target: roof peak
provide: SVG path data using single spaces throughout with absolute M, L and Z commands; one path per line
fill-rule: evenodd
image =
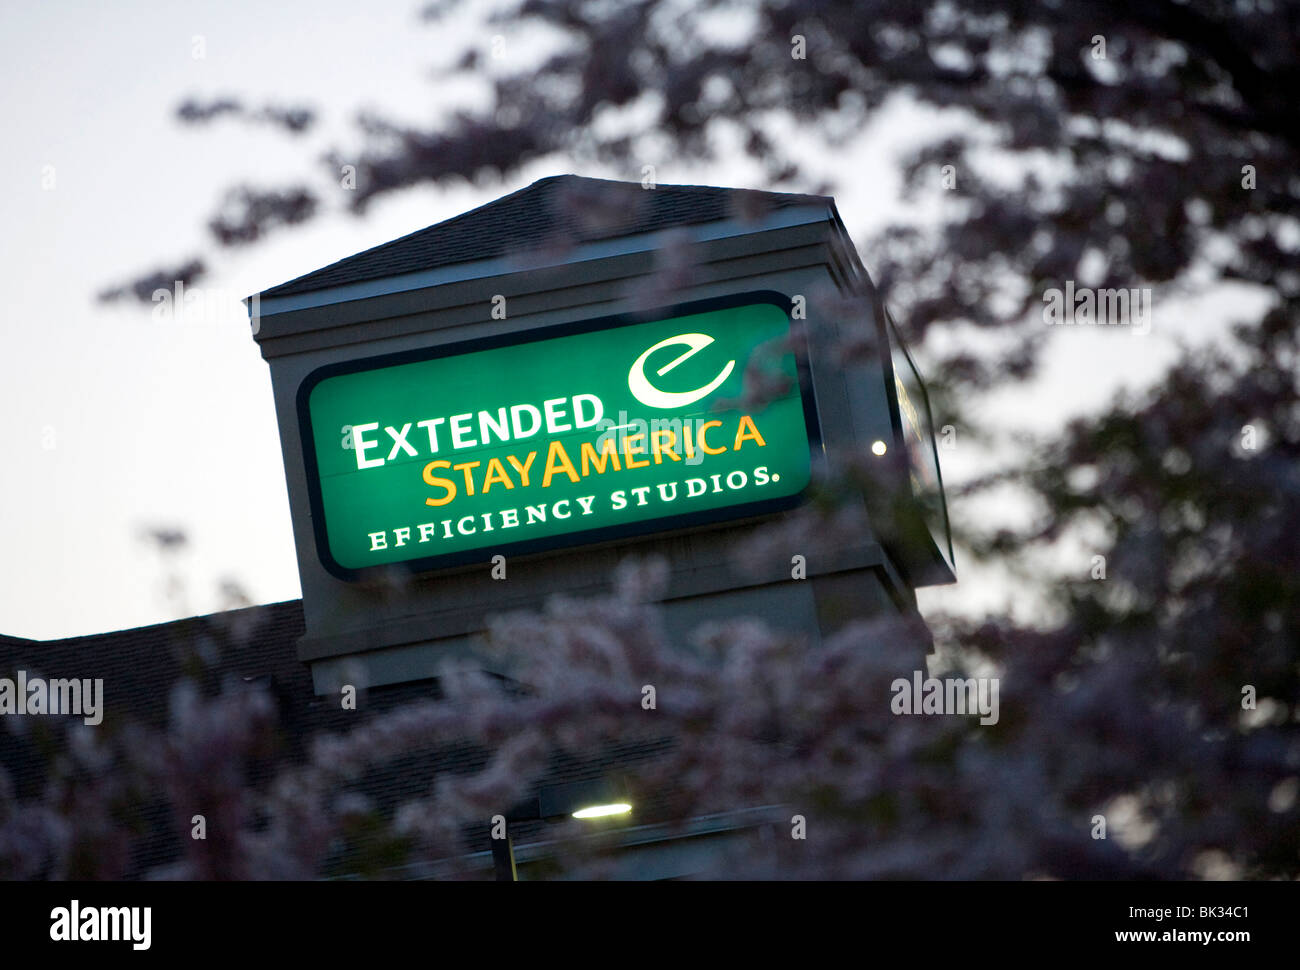
M 343 259 L 260 293 L 265 297 L 288 296 L 466 262 L 554 246 L 595 241 L 732 218 L 755 221 L 772 210 L 801 205 L 834 205 L 827 196 L 704 185 L 660 183 L 648 187 L 640 182 L 598 178 L 566 173 L 546 176 L 477 207 Z

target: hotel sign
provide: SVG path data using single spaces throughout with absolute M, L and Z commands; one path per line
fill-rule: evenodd
M 790 328 L 788 297 L 765 292 L 678 307 L 645 317 L 614 317 L 328 366 L 309 374 L 299 390 L 298 403 L 316 542 L 322 562 L 333 575 L 351 579 L 375 567 L 399 565 L 428 570 L 555 548 L 642 535 L 777 511 L 798 504 L 810 481 L 816 423 L 807 382 L 801 380 Z

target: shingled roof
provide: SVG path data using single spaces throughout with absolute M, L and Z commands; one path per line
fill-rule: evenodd
M 296 644 L 305 629 L 300 599 L 186 619 L 147 627 L 54 641 L 37 641 L 0 635 L 0 677 L 11 677 L 21 668 L 35 678 L 103 678 L 104 731 L 117 731 L 131 722 L 160 730 L 168 725 L 172 689 L 187 676 L 209 697 L 231 681 L 264 683 L 275 699 L 285 762 L 302 763 L 312 739 L 321 733 L 343 733 L 402 705 L 439 696 L 438 682 L 429 680 L 369 688 L 360 698 L 356 711 L 344 711 L 337 699 L 315 696 L 309 668 L 297 659 Z M 367 797 L 380 813 L 389 816 L 402 803 L 429 794 L 436 775 L 481 770 L 491 753 L 461 738 L 450 738 L 367 771 L 351 789 Z M 22 801 L 38 799 L 49 778 L 44 725 L 23 717 L 23 723 L 0 724 L 0 772 L 8 773 L 15 795 Z M 132 844 L 126 878 L 142 878 L 179 858 L 182 847 L 174 816 L 160 791 L 142 812 L 143 833 Z M 665 742 L 616 743 L 585 757 L 556 757 L 540 783 L 545 785 L 600 778 L 608 768 L 652 758 L 664 750 Z M 518 844 L 531 841 L 543 831 L 546 822 L 522 822 L 511 826 Z M 468 833 L 470 851 L 485 851 L 489 846 L 486 831 Z M 250 771 L 254 781 L 266 772 Z
M 772 211 L 799 205 L 833 205 L 830 197 L 707 186 L 659 184 L 651 191 L 637 183 L 562 175 L 543 178 L 522 189 L 447 220 L 357 254 L 262 292 L 261 297 L 281 297 L 483 259 L 733 218 L 755 220 Z

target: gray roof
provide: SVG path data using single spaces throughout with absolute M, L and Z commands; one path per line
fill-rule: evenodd
M 147 627 L 44 642 L 0 635 L 0 677 L 14 677 L 18 669 L 43 678 L 103 678 L 104 731 L 116 732 L 133 723 L 161 730 L 169 724 L 171 690 L 182 677 L 191 677 L 206 697 L 216 695 L 225 681 L 262 681 L 275 699 L 285 764 L 303 764 L 314 736 L 347 732 L 366 721 L 416 701 L 440 696 L 438 681 L 430 680 L 370 688 L 359 695 L 357 711 L 344 711 L 337 699 L 314 694 L 309 667 L 298 659 L 296 646 L 305 629 L 301 601 L 296 600 L 184 619 Z M 438 773 L 458 774 L 482 769 L 491 753 L 465 738 L 445 737 L 388 763 L 371 766 L 350 789 L 366 796 L 380 813 L 388 817 L 404 801 L 427 796 Z M 184 840 L 165 791 L 139 790 L 139 834 L 132 842 L 123 876 L 136 879 L 181 857 Z M 18 798 L 37 800 L 51 777 L 44 731 L 25 718 L 21 724 L 0 724 L 0 774 L 7 774 Z M 659 756 L 669 742 L 614 741 L 600 750 L 554 756 L 539 784 L 550 785 L 602 777 L 608 771 Z M 519 822 L 511 828 L 520 844 L 542 838 L 548 822 Z M 651 822 L 664 820 L 665 804 L 644 805 L 640 817 Z M 467 839 L 471 852 L 489 849 L 486 826 Z M 265 784 L 270 762 L 249 769 L 253 782 Z
M 344 259 L 260 293 L 264 297 L 287 296 L 477 260 L 733 218 L 758 219 L 775 210 L 802 205 L 834 205 L 830 197 L 695 185 L 663 185 L 647 190 L 637 183 L 562 175 L 543 178 L 522 189 L 447 220 Z

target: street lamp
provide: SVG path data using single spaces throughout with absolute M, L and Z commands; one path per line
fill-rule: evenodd
M 624 802 L 614 802 L 616 803 L 598 804 L 581 808 L 571 813 L 573 818 L 580 819 L 590 819 L 630 813 L 632 809 L 631 804 Z
M 491 838 L 494 867 L 497 881 L 517 881 L 517 870 L 509 825 L 514 822 L 544 820 L 556 820 L 566 817 L 588 820 L 631 814 L 633 807 L 621 786 L 604 779 L 592 780 L 545 786 L 539 789 L 537 796 L 518 804 L 505 815 L 506 831 L 504 838 Z

